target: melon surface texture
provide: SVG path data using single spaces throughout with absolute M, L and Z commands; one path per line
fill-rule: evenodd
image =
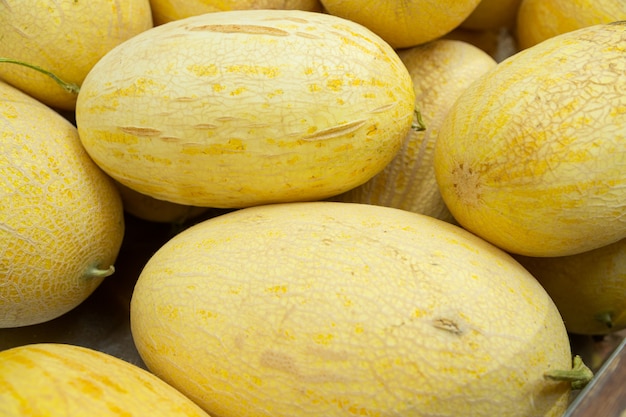
M 74 345 L 55 343 L 41 343 L 20 346 L 0 352 L 0 414 L 4 417 L 88 416 L 109 417 L 209 417 L 198 406 L 179 392 L 146 370 L 105 353 Z
M 444 201 L 457 221 L 467 229 L 509 252 L 530 256 L 567 256 L 601 247 L 626 237 L 626 76 L 626 21 L 612 24 L 592 26 L 554 37 L 512 56 L 478 79 L 462 93 L 444 120 L 438 134 L 434 160 L 436 177 Z
M 380 206 L 331 202 L 312 202 L 269 205 L 243 209 L 199 223 L 171 239 L 150 260 L 139 277 L 131 302 L 131 329 L 136 346 L 149 369 L 197 402 L 210 414 L 222 416 L 351 416 L 355 414 L 377 416 L 561 416 L 568 402 L 569 384 L 544 379 L 545 371 L 572 368 L 568 336 L 556 307 L 538 282 L 506 253 L 458 227 L 431 217 Z
M 18 327 L 49 321 L 69 311 L 84 301 L 100 284 L 104 278 L 114 272 L 114 264 L 121 246 L 124 233 L 124 220 L 121 198 L 111 179 L 100 170 L 89 157 L 80 142 L 76 128 L 55 111 L 7 84 L 0 82 L 0 206 L 0 327 Z
M 399 149 L 413 122 L 415 97 L 410 75 L 395 51 L 380 38 L 361 25 L 331 15 L 295 10 L 245 10 L 209 13 L 180 20 L 156 27 L 122 44 L 98 62 L 83 84 L 77 103 L 76 120 L 82 142 L 94 161 L 119 182 L 137 191 L 155 198 L 188 205 L 227 208 L 300 200 L 317 200 L 335 195 L 361 184 L 383 169 Z

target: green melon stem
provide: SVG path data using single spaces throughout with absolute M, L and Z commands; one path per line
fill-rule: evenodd
M 416 108 L 414 111 L 414 120 L 411 126 L 412 129 L 417 132 L 426 130 L 426 126 L 422 118 L 421 112 Z
M 582 359 L 578 354 L 573 359 L 573 365 L 571 370 L 554 370 L 544 373 L 545 378 L 556 381 L 563 381 L 570 382 L 573 389 L 583 389 L 593 378 L 593 372 L 584 363 Z
M 85 271 L 84 277 L 89 279 L 90 278 L 105 278 L 112 275 L 115 271 L 115 269 L 114 265 L 110 265 L 107 269 L 103 269 L 96 266 L 92 266 Z
M 595 319 L 603 324 L 608 328 L 606 329 L 611 329 L 613 326 L 613 316 L 611 312 L 604 312 L 594 316 Z
M 20 61 L 8 58 L 0 57 L 0 63 L 7 63 L 21 65 L 32 69 L 37 71 L 50 77 L 60 86 L 67 92 L 73 94 L 78 94 L 81 88 L 76 84 L 67 82 L 61 79 L 53 73 L 38 66 Z

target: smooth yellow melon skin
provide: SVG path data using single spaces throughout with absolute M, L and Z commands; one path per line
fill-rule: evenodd
M 96 62 L 111 49 L 122 42 L 152 27 L 152 18 L 149 0 L 90 0 L 86 1 L 18 0 L 3 0 L 0 5 L 0 57 L 9 58 L 38 66 L 53 73 L 67 83 L 73 83 L 79 86 Z M 0 78 L 48 105 L 62 110 L 74 110 L 77 97 L 76 93 L 67 92 L 48 76 L 27 67 L 0 62 Z
M 414 108 L 414 94 L 410 75 L 394 50 L 377 36 L 358 24 L 325 14 L 293 10 L 246 10 L 210 13 L 168 23 L 138 35 L 104 57 L 89 74 L 79 94 L 76 117 L 81 140 L 93 159 L 116 180 L 135 190 L 158 199 L 189 205 L 228 208 L 298 200 L 316 200 L 335 195 L 361 184 L 383 169 L 398 150 L 412 123 Z
M 209 0 L 150 0 L 151 7 L 153 15 L 154 24 L 158 25 L 181 19 L 206 13 L 223 11 L 257 9 L 293 9 L 319 12 L 323 9 L 319 0 Z
M 608 23 L 621 20 L 626 20 L 626 2 L 622 0 L 523 0 L 520 4 L 516 20 L 516 35 L 519 47 L 523 49 L 533 46 L 545 40 L 555 36 L 589 26 Z
M 105 353 L 87 348 L 67 344 L 43 343 L 20 346 L 0 352 L 0 414 L 4 417 L 56 417 L 60 416 L 137 417 L 153 416 L 174 417 L 208 417 L 206 413 L 182 394 L 152 374 L 136 366 Z
M 466 42 L 453 40 L 437 40 L 426 44 L 400 51 L 399 55 L 412 77 L 416 98 L 415 106 L 419 111 L 426 129 L 422 131 L 412 130 L 393 160 L 378 174 L 364 184 L 339 196 L 339 201 L 373 204 L 397 208 L 427 215 L 451 222 L 455 222 L 441 197 L 436 180 L 433 160 L 435 143 L 439 128 L 448 111 L 462 91 L 470 85 L 473 81 L 496 65 L 495 60 L 482 50 Z
M 321 0 L 322 5 L 328 13 L 354 21 L 367 27 L 376 33 L 396 49 L 411 47 L 434 40 L 448 33 L 461 24 L 479 4 L 481 0 L 466 0 L 462 1 L 448 0 L 388 0 L 384 1 L 374 0 Z
M 516 256 L 517 260 L 536 277 L 554 301 L 562 316 L 569 332 L 578 334 L 599 335 L 614 333 L 626 328 L 626 238 L 612 244 L 593 250 L 570 256 L 541 258 Z
M 121 245 L 124 232 L 123 210 L 120 196 L 111 180 L 91 160 L 80 143 L 76 128 L 56 112 L 7 84 L 0 82 L 0 122 L 3 127 L 0 138 L 0 239 L 2 246 L 0 253 L 0 327 L 16 327 L 39 323 L 58 317 L 84 301 L 112 269 Z
M 178 234 L 156 252 L 140 275 L 131 302 L 131 331 L 138 350 L 149 369 L 190 397 L 211 414 L 222 416 L 407 416 L 561 416 L 568 403 L 569 384 L 544 379 L 544 371 L 571 368 L 569 340 L 557 309 L 538 282 L 510 256 L 457 226 L 426 216 L 386 207 L 338 202 L 308 202 L 268 205 L 243 209 L 204 221 Z
M 466 228 L 509 252 L 530 256 L 564 256 L 591 250 L 614 242 L 626 236 L 626 143 L 626 101 L 623 92 L 626 87 L 626 23 L 595 26 L 555 37 L 510 57 L 476 81 L 462 93 L 442 123 L 435 151 L 435 172 L 443 199 L 457 221 Z

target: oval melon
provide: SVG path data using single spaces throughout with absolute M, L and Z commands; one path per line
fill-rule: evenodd
M 175 389 L 145 370 L 115 357 L 92 349 L 67 344 L 43 343 L 20 346 L 0 352 L 0 416 L 9 417 L 70 416 L 127 417 L 161 416 L 166 417 L 208 417 L 204 411 Z
M 479 4 L 481 0 L 467 0 L 461 1 L 449 0 L 321 0 L 322 5 L 328 13 L 360 23 L 378 34 L 396 49 L 411 47 L 434 40 L 450 32 L 465 20 Z
M 153 17 L 155 26 L 157 25 L 184 18 L 212 12 L 228 11 L 233 10 L 262 9 L 293 9 L 313 11 L 321 11 L 322 8 L 319 0 L 291 0 L 287 1 L 283 0 L 150 0 Z
M 554 301 L 562 316 L 569 332 L 578 334 L 595 335 L 602 335 L 617 332 L 626 328 L 626 238 L 619 241 L 597 249 L 573 255 L 560 257 L 534 257 L 516 256 L 517 260 L 536 277 Z
M 545 40 L 555 36 L 589 26 L 608 23 L 621 20 L 626 20 L 626 1 L 622 0 L 523 0 L 520 4 L 516 19 L 516 37 L 520 48 L 524 49 L 535 45 Z
M 199 207 L 184 205 L 156 199 L 152 197 L 142 194 L 115 181 L 115 184 L 120 194 L 125 212 L 140 219 L 152 222 L 165 223 L 181 224 L 190 219 L 202 215 L 211 209 L 204 207 Z
M 246 10 L 209 13 L 180 20 L 151 29 L 122 44 L 98 62 L 83 84 L 78 98 L 76 118 L 81 140 L 94 161 L 119 182 L 135 190 L 158 199 L 187 205 L 233 208 L 276 202 L 322 199 L 348 190 L 366 181 L 382 169 L 397 152 L 413 121 L 414 95 L 410 75 L 394 50 L 377 36 L 358 24 L 333 16 L 313 12 L 281 10 Z
M 458 27 L 476 31 L 493 30 L 498 30 L 504 28 L 514 28 L 518 11 L 521 0 L 481 0 L 477 6 L 467 18 Z M 539 22 L 532 22 L 536 24 Z
M 113 265 L 120 249 L 124 233 L 124 218 L 120 196 L 111 179 L 94 164 L 81 145 L 76 128 L 56 112 L 7 84 L 0 82 L 0 122 L 2 126 L 0 137 L 0 239 L 2 246 L 0 253 L 0 327 L 16 327 L 39 323 L 56 318 L 82 303 L 114 269 Z
M 389 207 L 337 202 L 307 202 L 269 205 L 243 209 L 204 221 L 178 234 L 157 251 L 141 272 L 131 300 L 131 330 L 137 349 L 149 369 L 190 397 L 211 414 L 222 416 L 350 416 L 357 415 L 448 416 L 560 416 L 567 405 L 570 385 L 545 379 L 543 374 L 552 369 L 571 369 L 572 361 L 567 333 L 556 307 L 538 282 L 512 257 L 459 227 L 433 218 Z
M 609 25 L 597 25 L 554 37 L 510 57 L 478 79 L 462 93 L 443 121 L 437 140 L 434 159 L 436 176 L 443 199 L 457 221 L 467 229 L 509 252 L 530 256 L 565 256 L 598 248 L 626 237 L 626 93 L 626 21 Z
M 0 2 L 0 57 L 21 61 L 51 72 L 64 81 L 79 86 L 96 62 L 111 49 L 126 40 L 152 27 L 152 18 L 149 0 L 95 0 L 81 1 L 23 0 L 5 0 Z M 62 88 L 50 77 L 28 67 L 0 62 L 0 78 L 49 106 L 60 109 L 74 111 L 77 98 L 76 92 L 69 92 Z

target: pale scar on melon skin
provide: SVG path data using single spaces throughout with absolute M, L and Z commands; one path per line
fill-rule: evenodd
M 481 176 L 478 171 L 467 164 L 462 162 L 457 162 L 451 172 L 451 181 L 453 189 L 458 198 L 467 205 L 473 207 L 478 207 L 481 203 Z
M 281 29 L 257 25 L 243 25 L 229 24 L 227 25 L 206 25 L 191 27 L 186 30 L 192 31 L 207 31 L 225 33 L 236 33 L 253 34 L 276 36 L 289 36 L 289 33 Z

